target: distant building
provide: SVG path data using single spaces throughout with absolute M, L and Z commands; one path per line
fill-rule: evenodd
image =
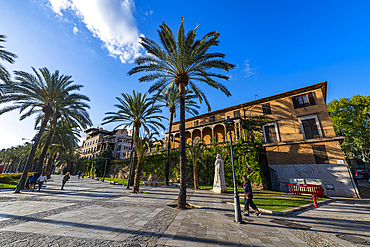
M 337 191 L 335 193 L 331 191 L 331 195 L 354 196 L 355 190 L 351 183 L 351 176 L 347 173 L 348 167 L 340 143 L 344 138 L 335 134 L 326 105 L 327 91 L 327 81 L 294 90 L 244 103 L 194 117 L 189 118 L 185 120 L 185 139 L 187 143 L 201 139 L 207 144 L 218 142 L 229 141 L 224 122 L 229 116 L 235 123 L 232 139 L 244 137 L 244 131 L 241 127 L 242 120 L 253 116 L 262 115 L 270 117 L 274 120 L 263 125 L 263 145 L 266 150 L 268 167 L 271 174 L 272 188 L 279 190 L 286 191 L 290 181 L 298 178 L 309 179 L 320 179 L 331 184 L 330 188 L 336 187 Z M 171 139 L 172 148 L 178 148 L 180 139 L 179 122 L 173 122 L 173 128 Z M 349 186 L 344 189 L 344 185 Z
M 107 149 L 108 145 L 112 148 L 113 156 L 116 158 L 122 159 L 128 157 L 128 154 L 131 150 L 131 137 L 126 129 L 118 129 L 114 131 L 107 131 L 100 127 L 93 127 L 85 130 L 86 136 L 85 140 L 84 140 L 80 149 L 81 159 L 91 159 L 96 158 L 101 151 Z

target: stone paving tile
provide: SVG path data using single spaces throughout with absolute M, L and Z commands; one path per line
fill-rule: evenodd
M 10 218 L 13 218 L 17 216 L 24 216 L 32 213 L 36 213 L 53 209 L 55 209 L 66 206 L 70 205 L 72 204 L 64 203 L 49 203 L 45 204 L 44 202 L 34 201 L 26 201 L 28 202 L 20 201 L 13 201 L 11 202 L 0 202 L 0 221 L 6 220 Z
M 355 220 L 359 220 L 363 226 L 356 229 L 362 237 L 367 237 L 368 233 L 364 230 L 364 226 L 368 226 L 369 219 L 367 215 L 356 209 L 365 209 L 362 203 L 347 204 L 340 201 L 286 217 L 297 223 L 306 224 L 313 226 L 310 231 L 295 230 L 269 222 L 276 217 L 264 215 L 258 218 L 252 215 L 245 224 L 234 224 L 233 219 L 233 207 L 224 203 L 232 198 L 233 194 L 214 194 L 207 191 L 196 191 L 188 190 L 188 202 L 201 207 L 200 209 L 180 210 L 169 208 L 168 204 L 176 203 L 178 192 L 178 188 L 167 186 L 149 187 L 140 187 L 149 193 L 133 195 L 124 186 L 113 186 L 89 179 L 79 180 L 74 177 L 68 182 L 64 191 L 59 190 L 61 176 L 54 176 L 41 193 L 33 193 L 23 192 L 17 196 L 11 192 L 0 192 L 0 246 L 38 246 L 36 241 L 44 241 L 50 246 L 128 246 L 139 243 L 143 246 L 279 246 L 335 246 L 339 243 L 344 246 L 351 246 L 348 241 L 338 239 L 333 232 L 337 231 L 354 233 L 346 230 L 348 223 L 354 224 Z M 3 218 L 4 215 L 11 212 L 17 217 L 13 219 Z M 349 213 L 341 216 L 341 210 Z M 324 231 L 329 228 L 329 232 Z

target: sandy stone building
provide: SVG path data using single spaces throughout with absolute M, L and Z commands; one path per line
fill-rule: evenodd
M 108 146 L 108 145 L 112 147 L 114 157 L 122 159 L 128 157 L 131 150 L 131 137 L 126 129 L 118 129 L 114 131 L 107 131 L 100 127 L 93 127 L 86 130 L 85 129 L 86 137 L 82 144 L 80 151 L 82 159 L 92 159 L 97 157 L 101 150 L 105 150 Z
M 266 150 L 267 160 L 271 175 L 272 185 L 274 189 L 286 191 L 290 179 L 319 179 L 329 183 L 330 190 L 334 187 L 335 192 L 329 190 L 328 194 L 337 195 L 355 196 L 355 190 L 352 185 L 353 181 L 349 173 L 344 155 L 339 142 L 345 138 L 335 134 L 326 105 L 327 89 L 327 81 L 267 97 L 186 119 L 185 124 L 186 132 L 185 136 L 186 142 L 195 141 L 202 138 L 205 143 L 228 141 L 224 121 L 229 117 L 235 121 L 235 130 L 232 139 L 245 136 L 241 126 L 242 120 L 253 116 L 264 115 L 274 119 L 263 126 L 263 145 Z M 179 122 L 174 122 L 171 139 L 173 148 L 177 148 L 180 141 Z M 333 168 L 343 179 L 339 181 L 333 174 Z M 344 189 L 343 184 L 350 186 Z M 338 192 L 341 190 L 346 192 Z

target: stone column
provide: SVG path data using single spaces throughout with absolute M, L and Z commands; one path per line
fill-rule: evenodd
M 214 126 L 211 127 L 212 132 L 211 143 L 215 142 L 214 130 Z

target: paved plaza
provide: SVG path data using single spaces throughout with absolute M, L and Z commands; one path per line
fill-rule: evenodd
M 264 214 L 259 218 L 253 214 L 248 218 L 243 218 L 244 224 L 234 224 L 233 206 L 225 203 L 233 199 L 233 194 L 215 194 L 208 191 L 198 191 L 188 190 L 188 202 L 201 207 L 197 209 L 180 210 L 167 206 L 177 202 L 178 188 L 173 186 L 144 186 L 140 189 L 149 193 L 133 194 L 121 185 L 112 185 L 87 178 L 79 179 L 73 177 L 67 183 L 64 190 L 60 190 L 62 176 L 55 175 L 41 192 L 22 191 L 21 195 L 8 190 L 0 190 L 0 246 L 150 246 L 305 246 L 363 246 L 370 245 L 370 199 L 348 199 L 338 198 L 334 201 L 321 205 L 316 209 L 312 208 L 285 216 L 276 216 Z

